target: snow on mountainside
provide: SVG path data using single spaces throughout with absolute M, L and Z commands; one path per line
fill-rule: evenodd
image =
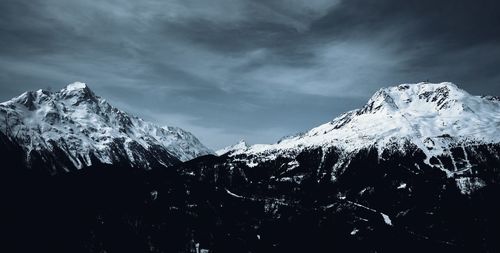
M 156 139 L 181 161 L 187 161 L 199 156 L 205 155 L 214 153 L 213 151 L 204 146 L 194 135 L 189 132 L 177 127 L 169 126 L 164 126 L 158 131 L 154 134 L 152 134 Z
M 222 155 L 230 152 L 234 152 L 233 153 L 240 150 L 243 150 L 249 147 L 245 140 L 242 139 L 237 143 L 233 145 L 226 147 L 216 151 L 214 152 L 218 155 Z
M 130 115 L 112 106 L 105 100 L 95 95 L 85 83 L 74 82 L 58 92 L 51 92 L 44 90 L 26 92 L 15 98 L 0 104 L 0 131 L 8 136 L 25 149 L 29 162 L 31 151 L 54 153 L 56 149 L 60 149 L 76 168 L 80 168 L 91 165 L 94 158 L 103 163 L 127 162 L 136 166 L 148 168 L 154 162 L 167 166 L 172 164 L 173 159 L 184 161 L 213 152 L 207 148 L 192 134 L 177 127 L 161 127 Z
M 451 83 L 430 83 L 407 84 L 381 89 L 375 93 L 363 108 L 348 112 L 327 123 L 312 129 L 306 133 L 286 138 L 275 144 L 258 144 L 231 152 L 229 156 L 245 155 L 259 158 L 255 161 L 248 162 L 254 165 L 260 161 L 273 159 L 278 155 L 293 156 L 308 148 L 327 147 L 334 146 L 350 153 L 369 147 L 377 147 L 380 155 L 384 149 L 394 148 L 403 150 L 405 143 L 412 143 L 424 152 L 427 157 L 425 163 L 429 163 L 430 158 L 449 151 L 450 147 L 460 145 L 475 143 L 500 143 L 500 101 L 493 97 L 485 97 L 473 96 Z

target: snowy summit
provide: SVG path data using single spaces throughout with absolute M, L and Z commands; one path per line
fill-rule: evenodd
M 86 84 L 81 82 L 75 82 L 73 83 L 68 85 L 65 89 L 67 91 L 71 91 L 84 89 L 88 88 Z

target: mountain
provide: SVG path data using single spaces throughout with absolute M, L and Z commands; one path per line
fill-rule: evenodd
M 390 159 L 392 153 L 422 152 L 425 157 L 422 161 L 427 165 L 442 170 L 448 177 L 457 179 L 457 184 L 464 193 L 482 186 L 483 182 L 467 176 L 474 174 L 475 162 L 470 157 L 477 157 L 472 147 L 500 143 L 500 102 L 497 98 L 472 96 L 452 83 L 419 83 L 417 84 L 404 84 L 394 87 L 380 89 L 369 100 L 363 108 L 347 112 L 327 123 L 312 129 L 305 133 L 280 140 L 279 143 L 268 145 L 254 145 L 250 147 L 231 150 L 229 156 L 235 157 L 243 155 L 250 158 L 246 161 L 251 168 L 263 162 L 271 160 L 278 156 L 293 158 L 305 151 L 319 148 L 324 152 L 333 147 L 341 153 L 337 166 L 347 162 L 361 150 L 373 148 L 377 149 L 378 160 Z
M 200 156 L 212 153 L 193 134 L 176 127 L 162 127 L 145 121 L 137 117 L 128 114 L 112 106 L 104 99 L 98 96 L 84 83 L 77 82 L 71 84 L 57 92 L 42 90 L 25 92 L 19 96 L 0 104 L 0 133 L 4 139 L 8 139 L 23 148 L 26 163 L 28 167 L 44 167 L 52 173 L 59 171 L 68 171 L 90 166 L 94 163 L 117 164 L 128 164 L 133 167 L 148 168 L 159 166 L 168 166 Z
M 17 252 L 304 252 L 500 252 L 500 206 L 498 202 L 500 187 L 499 99 L 491 96 L 473 96 L 449 83 L 418 83 L 380 89 L 362 108 L 344 114 L 308 132 L 284 138 L 275 144 L 247 145 L 244 141 L 213 154 L 201 156 L 185 162 L 175 162 L 167 170 L 155 167 L 149 170 L 136 170 L 133 163 L 93 163 L 89 168 L 54 175 L 38 174 L 32 169 L 18 170 L 14 161 L 24 159 L 25 145 L 15 138 L 0 134 L 0 152 L 3 161 L 0 182 L 0 194 L 6 210 L 4 229 L 8 244 L 1 244 L 8 251 L 10 243 Z M 12 107 L 24 114 L 39 110 L 37 101 L 26 97 Z M 125 123 L 126 132 L 137 132 L 138 119 L 132 118 L 133 127 Z M 107 113 L 111 121 L 116 122 L 121 114 Z M 7 133 L 12 136 L 14 124 L 6 124 Z M 85 117 L 79 117 L 78 122 L 95 122 Z M 112 128 L 119 129 L 120 124 L 114 123 Z

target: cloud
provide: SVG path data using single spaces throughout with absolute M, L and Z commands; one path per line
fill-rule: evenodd
M 329 120 L 343 112 L 360 106 L 380 87 L 402 83 L 423 81 L 452 81 L 474 94 L 500 95 L 500 75 L 497 70 L 500 63 L 500 34 L 499 3 L 491 0 L 476 2 L 461 0 L 433 1 L 289 0 L 215 0 L 211 1 L 179 0 L 162 1 L 158 0 L 135 1 L 127 0 L 84 1 L 68 0 L 5 0 L 0 2 L 0 100 L 6 100 L 26 90 L 50 87 L 56 89 L 77 80 L 86 82 L 99 94 L 120 107 L 161 124 L 177 125 L 193 131 L 212 148 L 219 148 L 244 138 L 251 142 L 273 142 L 282 136 L 302 131 Z

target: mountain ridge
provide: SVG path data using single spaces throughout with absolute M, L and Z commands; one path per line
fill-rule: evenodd
M 191 133 L 176 127 L 162 127 L 145 121 L 120 110 L 112 106 L 105 100 L 95 94 L 85 83 L 75 82 L 56 92 L 52 92 L 44 90 L 28 91 L 8 101 L 0 103 L 0 130 L 5 134 L 19 143 L 25 148 L 27 161 L 29 165 L 32 151 L 44 153 L 42 160 L 47 160 L 46 156 L 52 156 L 54 149 L 60 149 L 71 162 L 59 166 L 65 170 L 78 169 L 89 166 L 95 161 L 109 164 L 124 161 L 138 167 L 147 168 L 154 166 L 169 166 L 175 164 L 176 160 L 185 161 L 201 155 L 210 154 L 214 152 L 207 148 Z

